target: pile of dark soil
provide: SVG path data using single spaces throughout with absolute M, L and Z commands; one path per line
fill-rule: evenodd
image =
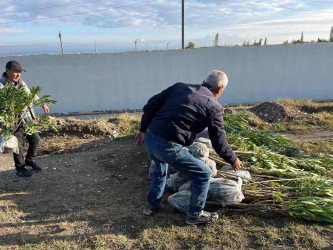
M 248 109 L 252 112 L 262 120 L 266 122 L 274 123 L 278 122 L 281 122 L 286 117 L 287 113 L 284 106 L 281 105 L 273 102 L 265 102 Z
M 286 121 L 289 121 L 305 119 L 312 119 L 314 115 L 306 113 L 299 110 L 289 108 L 283 105 L 273 102 L 264 102 L 249 109 L 249 111 L 256 115 L 258 117 L 263 121 L 265 122 L 274 123 Z
M 308 113 L 312 113 L 327 112 L 333 112 L 333 105 L 317 106 L 319 107 L 309 106 L 305 105 L 300 108 L 301 111 Z

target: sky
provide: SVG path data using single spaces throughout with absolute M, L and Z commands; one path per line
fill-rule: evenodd
M 126 0 L 122 1 L 108 0 L 59 0 L 55 1 L 43 0 L 24 0 L 18 1 L 0 0 L 0 56 L 61 53 L 59 34 L 60 33 L 65 53 L 88 53 L 112 51 L 154 50 L 182 49 L 182 0 Z M 252 43 L 267 38 L 268 44 L 281 44 L 285 41 L 299 40 L 303 31 L 304 41 L 317 41 L 318 38 L 329 39 L 331 28 L 333 24 L 333 0 L 259 0 L 185 0 L 185 46 L 190 42 L 194 43 L 196 47 L 211 47 L 218 32 L 219 46 L 227 46 L 242 45 L 244 41 Z

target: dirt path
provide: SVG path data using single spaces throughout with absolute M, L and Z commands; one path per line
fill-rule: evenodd
M 328 141 L 333 142 L 333 131 L 331 130 L 317 130 L 319 131 L 314 131 L 310 133 L 309 132 L 305 133 L 280 133 L 285 136 L 294 142 L 309 142 L 324 141 Z
M 0 245 L 15 246 L 22 244 L 26 241 L 39 243 L 52 238 L 71 237 L 78 238 L 82 235 L 89 235 L 106 227 L 115 234 L 121 233 L 130 237 L 141 232 L 144 228 L 152 226 L 152 223 L 156 225 L 168 225 L 168 222 L 159 217 L 159 221 L 151 220 L 147 223 L 142 211 L 149 186 L 147 178 L 148 172 L 148 161 L 147 156 L 142 147 L 136 147 L 134 139 L 123 139 L 110 142 L 110 140 L 103 140 L 91 143 L 83 148 L 76 149 L 74 152 L 38 157 L 38 161 L 44 169 L 39 172 L 35 172 L 31 178 L 17 178 L 10 154 L 1 155 L 0 180 L 1 200 L 10 207 L 15 206 L 19 212 L 6 219 L 0 229 Z M 26 227 L 33 225 L 28 232 L 26 232 Z

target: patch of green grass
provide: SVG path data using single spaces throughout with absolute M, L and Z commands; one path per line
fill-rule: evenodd
M 323 248 L 321 241 L 319 236 L 318 238 L 318 234 L 313 231 L 308 231 L 304 225 L 292 222 L 284 228 L 282 230 L 283 237 L 285 242 L 291 247 L 292 246 L 293 247 L 289 249 L 303 249 L 307 248 L 311 245 L 311 249 L 322 249 L 322 246 Z
M 176 233 L 175 227 L 167 228 L 168 229 L 164 228 L 157 227 L 159 228 L 152 228 L 144 230 L 142 234 L 141 246 L 145 249 L 170 249 L 177 248 L 178 243 L 179 244 L 177 240 L 179 236 L 177 235 L 184 233 L 182 230 Z
M 278 221 L 275 217 L 265 219 L 260 217 L 252 216 L 248 215 L 243 217 L 243 223 L 244 229 L 248 232 L 255 246 L 252 248 L 273 249 L 279 248 L 284 249 L 323 249 L 325 240 L 321 235 L 329 235 L 330 226 L 320 226 L 314 223 L 307 223 L 297 220 L 292 220 L 286 217 L 279 217 Z
M 317 119 L 319 124 L 323 127 L 333 129 L 333 113 L 325 112 L 326 111 L 322 112 L 321 112 L 317 114 L 315 114 L 315 118 Z
M 89 240 L 92 244 L 92 248 L 99 249 L 132 249 L 134 241 L 124 235 L 105 234 L 103 235 L 98 235 L 90 238 Z
M 306 154 L 314 157 L 318 155 L 319 153 L 328 154 L 333 154 L 333 142 L 327 141 L 319 141 L 317 142 L 306 142 L 292 143 L 297 147 L 298 147 Z
M 263 226 L 265 227 L 254 229 L 251 233 L 252 237 L 256 238 L 255 239 L 255 243 L 259 246 L 264 247 L 268 247 L 276 244 L 279 243 L 280 239 L 278 234 L 276 228 L 275 228 L 271 226 Z
M 241 245 L 243 240 L 241 236 L 242 234 L 242 228 L 236 226 L 227 219 L 221 219 L 216 223 L 207 225 L 195 226 L 189 226 L 183 227 L 173 226 L 169 228 L 160 228 L 148 229 L 144 231 L 141 242 L 144 249 L 219 249 L 222 245 L 226 249 L 233 249 L 237 248 Z
M 305 123 L 287 123 L 281 122 L 283 123 L 279 123 L 271 124 L 265 128 L 265 130 L 275 132 L 284 132 L 291 131 L 295 133 L 302 133 L 315 129 L 316 127 L 311 124 L 310 125 Z
M 117 120 L 118 130 L 118 137 L 121 137 L 132 136 L 136 134 L 140 127 L 141 117 L 139 116 L 130 115 L 126 113 L 119 116 Z

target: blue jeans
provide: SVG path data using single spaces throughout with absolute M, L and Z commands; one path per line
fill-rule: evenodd
M 189 177 L 192 181 L 192 193 L 188 210 L 188 214 L 192 216 L 198 216 L 203 209 L 204 208 L 210 183 L 210 179 L 212 172 L 210 168 L 202 161 L 194 156 L 188 149 L 177 143 L 169 142 L 149 131 L 146 131 L 144 146 L 150 157 L 154 161 L 156 166 L 151 176 L 150 191 L 146 203 L 151 209 L 155 209 L 159 207 L 165 188 L 167 176 L 168 164 L 183 174 Z

